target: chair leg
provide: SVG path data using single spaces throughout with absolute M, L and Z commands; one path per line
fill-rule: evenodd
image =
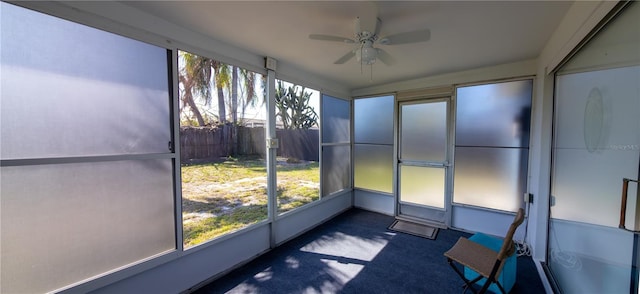
M 500 283 L 496 281 L 495 284 L 496 282 L 496 284 L 499 288 L 502 294 L 507 294 L 507 293 L 503 287 Z
M 487 279 L 480 291 L 480 292 L 477 293 L 482 294 L 486 292 L 493 281 L 491 280 L 493 279 Z
M 497 260 L 495 263 L 490 275 L 481 289 L 479 293 L 480 294 L 482 294 L 486 292 L 491 284 L 495 282 L 496 283 L 503 294 L 506 294 L 503 288 L 500 284 L 495 278 L 497 274 L 497 268 L 498 270 L 500 264 L 500 260 Z
M 472 281 L 469 281 L 460 270 L 456 267 L 451 258 L 447 258 L 448 263 L 461 278 L 465 283 L 465 288 L 463 292 L 464 294 L 468 288 L 469 289 L 475 294 L 478 294 L 472 286 L 473 284 L 474 283 L 482 278 L 482 276 L 481 275 Z

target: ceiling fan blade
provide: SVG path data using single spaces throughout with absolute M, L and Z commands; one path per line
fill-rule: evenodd
M 381 19 L 376 17 L 376 21 L 374 33 L 375 35 L 379 35 L 381 26 Z
M 379 43 L 385 45 L 398 45 L 411 43 L 424 42 L 430 39 L 430 29 L 421 30 L 415 31 L 396 34 L 385 37 L 379 40 Z
M 380 61 L 389 66 L 395 64 L 395 61 L 393 57 L 384 50 L 379 48 L 377 48 L 377 57 Z
M 352 50 L 334 62 L 334 64 L 342 64 L 349 60 L 355 56 L 355 52 L 356 51 Z
M 317 34 L 311 34 L 310 33 L 309 38 L 313 40 L 330 41 L 337 42 L 341 42 L 351 44 L 356 42 L 352 39 L 347 38 L 338 36 L 327 35 Z

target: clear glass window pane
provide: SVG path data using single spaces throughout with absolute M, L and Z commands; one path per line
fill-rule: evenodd
M 331 143 L 350 142 L 350 113 L 351 109 L 349 101 L 332 97 L 327 95 L 323 95 L 322 106 L 322 143 Z
M 400 189 L 400 201 L 405 202 L 439 208 L 444 208 L 445 182 L 445 168 L 436 168 L 413 166 L 401 166 L 400 169 L 401 184 Z
M 205 57 L 181 51 L 179 55 L 178 65 L 180 74 L 180 125 L 183 225 L 184 246 L 188 248 L 246 227 L 267 218 L 267 180 L 265 154 L 265 129 L 266 109 L 264 105 L 264 90 L 262 84 L 262 75 Z
M 351 149 L 349 145 L 342 145 L 340 146 L 324 146 L 323 151 L 322 164 L 323 196 L 329 195 L 336 192 L 350 188 L 351 182 L 351 160 L 350 151 Z
M 318 115 L 320 111 L 320 95 L 319 91 L 296 85 L 284 81 L 276 80 L 276 134 L 280 142 L 277 151 L 277 189 L 278 211 L 283 213 L 320 199 L 320 176 L 319 159 L 320 141 L 319 132 L 320 120 Z
M 533 80 L 518 81 L 472 86 L 458 88 L 456 93 L 456 146 L 509 147 L 529 147 L 529 138 L 532 86 Z
M 167 53 L 165 49 L 7 4 L 2 2 L 1 17 L 1 69 L 2 73 L 0 111 L 0 158 L 6 159 L 152 153 L 168 153 L 171 139 L 170 124 Z
M 442 162 L 446 159 L 447 137 L 447 102 L 438 102 L 415 104 L 405 104 L 401 106 L 401 140 L 400 144 L 402 160 L 412 160 L 423 161 Z
M 455 152 L 454 189 L 453 202 L 507 211 L 515 211 L 523 205 L 523 197 L 526 187 L 528 148 L 491 148 L 469 147 L 456 147 Z
M 168 159 L 154 160 L 101 162 L 55 165 L 41 165 L 14 167 L 3 166 L 0 170 L 1 208 L 1 241 L 2 293 L 41 293 L 51 291 L 158 254 L 176 249 L 172 161 Z
M 354 137 L 355 143 L 382 144 L 394 144 L 393 136 L 394 132 L 394 96 L 382 96 L 380 97 L 354 99 Z
M 392 193 L 393 181 L 393 146 L 381 145 L 355 144 L 354 149 L 354 187 L 359 188 L 388 193 Z

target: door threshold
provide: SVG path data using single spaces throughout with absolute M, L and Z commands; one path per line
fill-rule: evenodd
M 427 220 L 415 217 L 398 215 L 399 216 L 395 216 L 396 219 L 420 224 L 438 228 L 443 229 L 447 229 L 448 227 L 443 223 Z

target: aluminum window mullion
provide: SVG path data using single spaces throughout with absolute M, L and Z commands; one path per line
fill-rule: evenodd
M 57 164 L 80 163 L 97 162 L 118 161 L 137 160 L 160 159 L 172 159 L 177 157 L 174 153 L 150 153 L 148 154 L 115 155 L 93 156 L 63 157 L 40 158 L 10 159 L 0 160 L 0 166 L 19 166 L 38 165 Z

